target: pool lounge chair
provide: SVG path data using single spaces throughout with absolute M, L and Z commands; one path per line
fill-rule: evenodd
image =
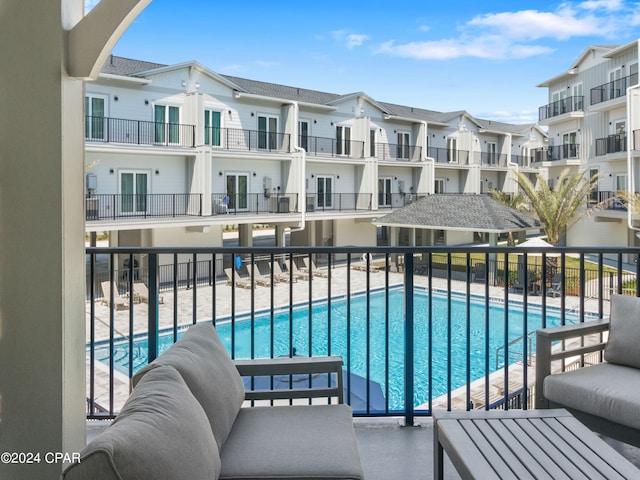
M 137 297 L 140 302 L 148 303 L 149 297 L 148 288 L 144 283 L 140 282 L 135 282 L 133 285 L 133 289 L 134 293 Z M 164 304 L 164 298 L 162 295 L 158 295 L 158 300 L 160 304 Z
M 286 265 L 287 268 L 291 268 L 292 272 L 292 273 L 296 278 L 305 280 L 309 280 L 310 276 L 309 273 L 303 271 L 299 269 L 295 261 L 295 260 L 291 261 L 287 261 L 285 265 Z
M 253 267 L 247 266 L 247 270 L 249 274 L 249 278 L 253 277 L 255 284 L 268 287 L 272 285 L 270 276 L 264 276 L 260 271 L 257 263 L 254 263 Z
M 101 302 L 102 304 L 107 306 L 107 307 L 111 308 L 111 293 L 113 289 L 113 306 L 116 310 L 129 309 L 129 299 L 125 296 L 119 295 L 117 286 L 115 282 L 105 281 L 101 283 L 103 295 Z
M 328 278 L 329 274 L 328 269 L 319 269 L 316 264 L 312 259 L 311 264 L 311 268 L 308 263 L 308 259 L 305 255 L 302 259 L 302 262 L 304 266 L 304 271 L 308 273 L 311 272 L 312 275 L 317 277 Z
M 243 277 L 238 273 L 234 274 L 231 268 L 225 268 L 224 271 L 228 278 L 227 285 L 234 285 L 234 283 L 236 287 L 251 289 L 256 287 L 253 285 L 250 277 Z
M 298 278 L 294 275 L 289 275 L 289 273 L 283 271 L 278 261 L 274 261 L 272 265 L 273 272 L 274 278 L 277 281 L 285 283 L 289 283 L 290 281 L 297 282 Z
M 361 256 L 361 260 L 359 262 L 351 263 L 351 268 L 355 270 L 366 272 L 377 272 L 381 270 L 371 262 L 373 261 L 371 254 L 366 254 L 366 253 Z M 369 255 L 369 263 L 367 266 L 367 255 Z
M 562 273 L 557 273 L 553 275 L 550 288 L 547 290 L 547 294 L 554 298 L 562 295 Z

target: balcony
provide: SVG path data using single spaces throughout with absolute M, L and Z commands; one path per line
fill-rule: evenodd
M 191 216 L 202 216 L 202 194 L 90 194 L 85 199 L 86 221 L 92 221 L 126 219 L 171 218 Z
M 414 145 L 393 144 L 383 143 L 375 143 L 375 156 L 382 161 L 420 161 L 421 159 L 422 147 Z
M 368 211 L 372 210 L 372 194 L 364 193 L 316 193 L 316 194 L 306 194 L 306 211 L 309 212 L 347 212 Z
M 219 149 L 233 151 L 249 151 L 264 152 L 291 153 L 291 148 L 290 135 L 285 133 L 270 132 L 228 128 L 208 127 L 205 130 L 205 145 L 209 145 L 214 149 Z
M 88 418 L 112 418 L 128 394 L 130 375 L 174 341 L 184 327 L 199 321 L 214 321 L 234 358 L 273 357 L 295 351 L 300 355 L 342 355 L 348 373 L 362 377 L 367 388 L 347 383 L 348 399 L 362 402 L 354 410 L 355 416 L 400 417 L 409 425 L 418 417 L 429 417 L 434 409 L 521 408 L 533 405 L 535 330 L 541 327 L 586 321 L 607 316 L 609 295 L 614 292 L 636 295 L 638 284 L 637 265 L 627 272 L 621 256 L 637 257 L 640 248 L 611 248 L 415 247 L 327 247 L 251 248 L 247 247 L 173 248 L 87 248 L 87 389 Z M 226 280 L 222 269 L 241 266 L 250 288 L 243 288 Z M 148 288 L 147 301 L 135 296 L 134 283 L 145 283 Z M 103 294 L 102 282 L 117 286 Z M 276 263 L 285 273 L 276 278 Z M 559 275 L 561 287 L 550 284 Z M 521 282 L 527 270 L 527 285 Z
M 364 142 L 351 140 L 340 140 L 333 138 L 309 136 L 300 135 L 299 140 L 299 146 L 305 150 L 308 156 L 342 157 L 349 158 L 364 158 Z
M 539 108 L 539 121 L 543 121 L 549 119 L 573 112 L 583 112 L 584 106 L 584 96 L 571 96 L 548 104 Z
M 428 147 L 427 152 L 427 156 L 435 159 L 436 163 L 453 163 L 458 164 L 465 165 L 469 163 L 469 152 L 464 150 L 454 150 L 445 148 L 435 147 Z
M 511 155 L 511 162 L 517 164 L 518 166 L 525 167 L 529 166 L 529 165 L 535 161 L 535 153 L 532 154 L 528 156 L 518 155 Z
M 195 147 L 195 126 L 191 125 L 122 119 L 105 117 L 85 116 L 85 141 L 93 143 L 108 143 L 176 147 Z
M 638 83 L 638 73 L 626 77 L 615 80 L 593 88 L 590 90 L 591 105 L 595 105 L 604 102 L 625 96 L 627 88 Z
M 596 156 L 601 156 L 613 153 L 626 152 L 627 146 L 627 139 L 626 135 L 622 134 L 615 135 L 610 135 L 604 138 L 596 139 Z
M 480 157 L 481 155 L 481 162 L 482 166 L 497 167 L 507 167 L 507 154 L 499 154 L 492 152 L 481 152 Z
M 625 204 L 615 191 L 598 191 L 591 195 L 588 202 L 588 206 L 592 206 L 595 204 L 600 204 L 604 205 L 604 209 L 609 211 L 613 210 L 622 212 L 626 212 L 627 208 Z
M 282 214 L 295 213 L 299 212 L 298 198 L 298 194 L 285 194 L 241 193 L 237 194 L 213 193 L 211 196 L 212 207 L 211 209 L 212 215 L 249 215 L 270 214 L 277 213 Z
M 544 148 L 534 149 L 534 162 L 571 160 L 576 160 L 580 158 L 580 144 L 562 144 L 564 145 L 551 146 Z

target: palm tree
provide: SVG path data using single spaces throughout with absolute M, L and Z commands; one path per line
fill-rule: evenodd
M 586 205 L 588 197 L 597 187 L 598 174 L 585 180 L 586 171 L 570 174 L 570 169 L 566 167 L 561 173 L 554 188 L 549 187 L 547 180 L 538 173 L 537 178 L 539 183 L 537 188 L 528 177 L 520 172 L 515 172 L 517 182 L 523 194 L 528 200 L 532 210 L 539 219 L 547 236 L 547 241 L 551 244 L 557 246 L 565 232 L 579 220 L 594 210 L 600 208 L 600 205 L 582 210 Z
M 502 191 L 490 189 L 488 193 L 491 197 L 507 206 L 520 212 L 528 211 L 530 207 L 526 197 L 520 192 L 512 194 L 506 193 Z M 515 246 L 515 240 L 513 232 L 508 232 L 507 237 L 507 242 L 508 246 Z

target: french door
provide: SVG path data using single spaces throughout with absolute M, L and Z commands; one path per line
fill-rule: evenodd
M 329 209 L 333 208 L 333 188 L 332 190 L 333 177 L 327 176 L 318 176 L 316 184 L 317 188 L 316 202 L 316 207 L 320 209 Z
M 148 181 L 148 175 L 146 172 L 124 171 L 120 173 L 120 210 L 122 214 L 131 214 L 131 215 L 147 213 L 147 197 L 149 186 Z
M 233 211 L 246 210 L 248 209 L 248 190 L 249 178 L 248 174 L 236 173 L 228 173 L 226 176 L 226 193 L 229 198 L 229 202 L 228 209 Z

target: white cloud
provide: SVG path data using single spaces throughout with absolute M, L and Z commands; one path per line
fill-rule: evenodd
M 344 44 L 350 50 L 357 46 L 361 46 L 365 41 L 369 40 L 369 36 L 364 34 L 349 33 L 345 30 L 338 30 L 330 32 L 331 36 L 337 41 Z
M 256 63 L 255 64 L 261 67 L 270 68 L 280 66 L 280 63 L 274 61 L 270 61 L 258 60 L 254 62 Z
M 585 1 L 579 4 L 579 7 L 586 10 L 600 10 L 602 9 L 611 12 L 617 11 L 623 9 L 624 5 L 622 0 L 593 0 L 589 1 Z

